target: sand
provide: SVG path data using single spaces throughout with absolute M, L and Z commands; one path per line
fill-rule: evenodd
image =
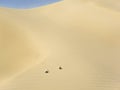
M 1 90 L 119 90 L 120 88 L 120 70 L 119 72 L 120 64 L 120 54 L 119 56 L 120 50 L 120 12 L 109 8 L 105 8 L 93 3 L 88 3 L 82 2 L 75 0 L 67 0 L 58 3 L 38 8 L 29 10 L 17 10 L 1 8 L 0 11 L 0 30 L 1 36 L 0 43 L 1 54 L 0 58 L 1 62 L 0 68 Z M 63 69 L 59 69 L 60 65 Z M 49 74 L 44 72 L 49 71 Z M 1 83 L 4 82 L 4 85 Z

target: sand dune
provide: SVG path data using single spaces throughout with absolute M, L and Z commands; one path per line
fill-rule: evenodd
M 22 70 L 26 67 L 31 66 L 33 64 L 37 63 L 39 61 L 41 60 L 38 60 L 43 58 L 43 51 L 41 47 L 39 42 L 37 40 L 36 36 L 30 30 L 29 24 L 25 24 L 29 22 L 24 16 L 17 14 L 13 12 L 11 11 L 13 10 L 4 9 L 4 10 L 0 12 L 1 13 L 0 16 L 0 49 L 1 52 L 0 57 L 0 63 L 1 61 L 0 68 L 0 82 L 3 78 L 3 80 L 8 77 Z
M 106 8 L 109 8 L 115 10 L 120 11 L 120 0 L 80 0 L 86 2 L 91 2 Z
M 5 79 L 9 77 L 14 77 L 9 81 L 3 84 L 5 86 L 1 86 L 1 90 L 61 90 L 120 90 L 120 70 L 119 72 L 120 64 L 120 54 L 119 56 L 120 50 L 120 12 L 115 10 L 102 7 L 98 6 L 97 4 L 80 2 L 76 0 L 67 0 L 58 3 L 39 8 L 28 10 L 23 10 L 1 9 L 0 22 L 1 24 L 0 29 L 1 37 L 0 41 L 1 57 L 0 55 L 1 65 L 0 69 L 1 71 L 1 79 Z M 21 73 L 16 77 L 13 76 L 22 71 L 26 68 L 31 65 L 35 65 L 33 67 L 23 73 Z M 61 65 L 63 69 L 61 70 L 57 69 Z M 45 73 L 46 69 L 47 70 L 51 71 L 47 74 Z M 40 63 L 36 65 L 36 61 Z M 41 63 L 39 62 L 44 61 Z

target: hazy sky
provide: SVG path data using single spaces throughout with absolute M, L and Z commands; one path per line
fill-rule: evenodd
M 0 0 L 0 7 L 4 7 L 13 8 L 31 8 L 38 7 L 44 5 L 45 5 L 59 1 L 61 0 Z

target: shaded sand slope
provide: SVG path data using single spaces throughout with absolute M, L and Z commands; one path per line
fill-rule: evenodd
M 120 12 L 101 7 L 91 3 L 82 3 L 76 0 L 67 0 L 56 4 L 30 10 L 20 10 L 22 11 L 12 10 L 8 12 L 14 14 L 14 21 L 20 23 L 20 25 L 23 29 L 20 31 L 18 28 L 19 35 L 22 36 L 25 32 L 25 37 L 31 35 L 34 37 L 36 41 L 36 43 L 31 43 L 34 44 L 39 43 L 41 48 L 43 52 L 42 51 L 43 56 L 46 56 L 43 63 L 40 63 L 34 67 L 16 77 L 14 77 L 1 88 L 3 90 L 120 90 L 120 70 L 119 72 L 120 65 L 120 29 Z M 59 65 L 63 67 L 62 71 L 58 69 Z M 45 73 L 46 69 L 47 70 L 51 71 L 47 74 Z M 28 38 L 32 40 L 31 39 L 32 36 Z M 24 29 L 24 33 L 20 32 L 23 31 Z M 27 60 L 26 58 L 24 62 Z M 38 46 L 37 49 L 38 51 Z
M 11 10 L 7 9 L 1 9 L 0 14 L 0 81 L 4 80 L 4 79 L 9 77 L 14 74 L 19 72 L 25 68 L 34 64 L 42 60 L 43 56 L 43 50 L 39 48 L 41 47 L 39 42 L 37 41 L 36 37 L 30 30 L 29 24 L 26 23 L 30 22 L 23 16 L 16 13 Z M 33 21 L 31 20 L 30 20 L 31 22 Z

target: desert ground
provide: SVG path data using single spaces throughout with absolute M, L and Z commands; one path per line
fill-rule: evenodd
M 102 4 L 92 3 L 94 2 L 88 2 L 88 0 L 83 1 L 73 0 L 65 0 L 60 2 L 37 8 L 26 10 L 21 10 L 6 8 L 0 8 L 0 90 L 120 90 L 120 29 L 120 14 L 119 10 L 112 8 L 102 6 Z

